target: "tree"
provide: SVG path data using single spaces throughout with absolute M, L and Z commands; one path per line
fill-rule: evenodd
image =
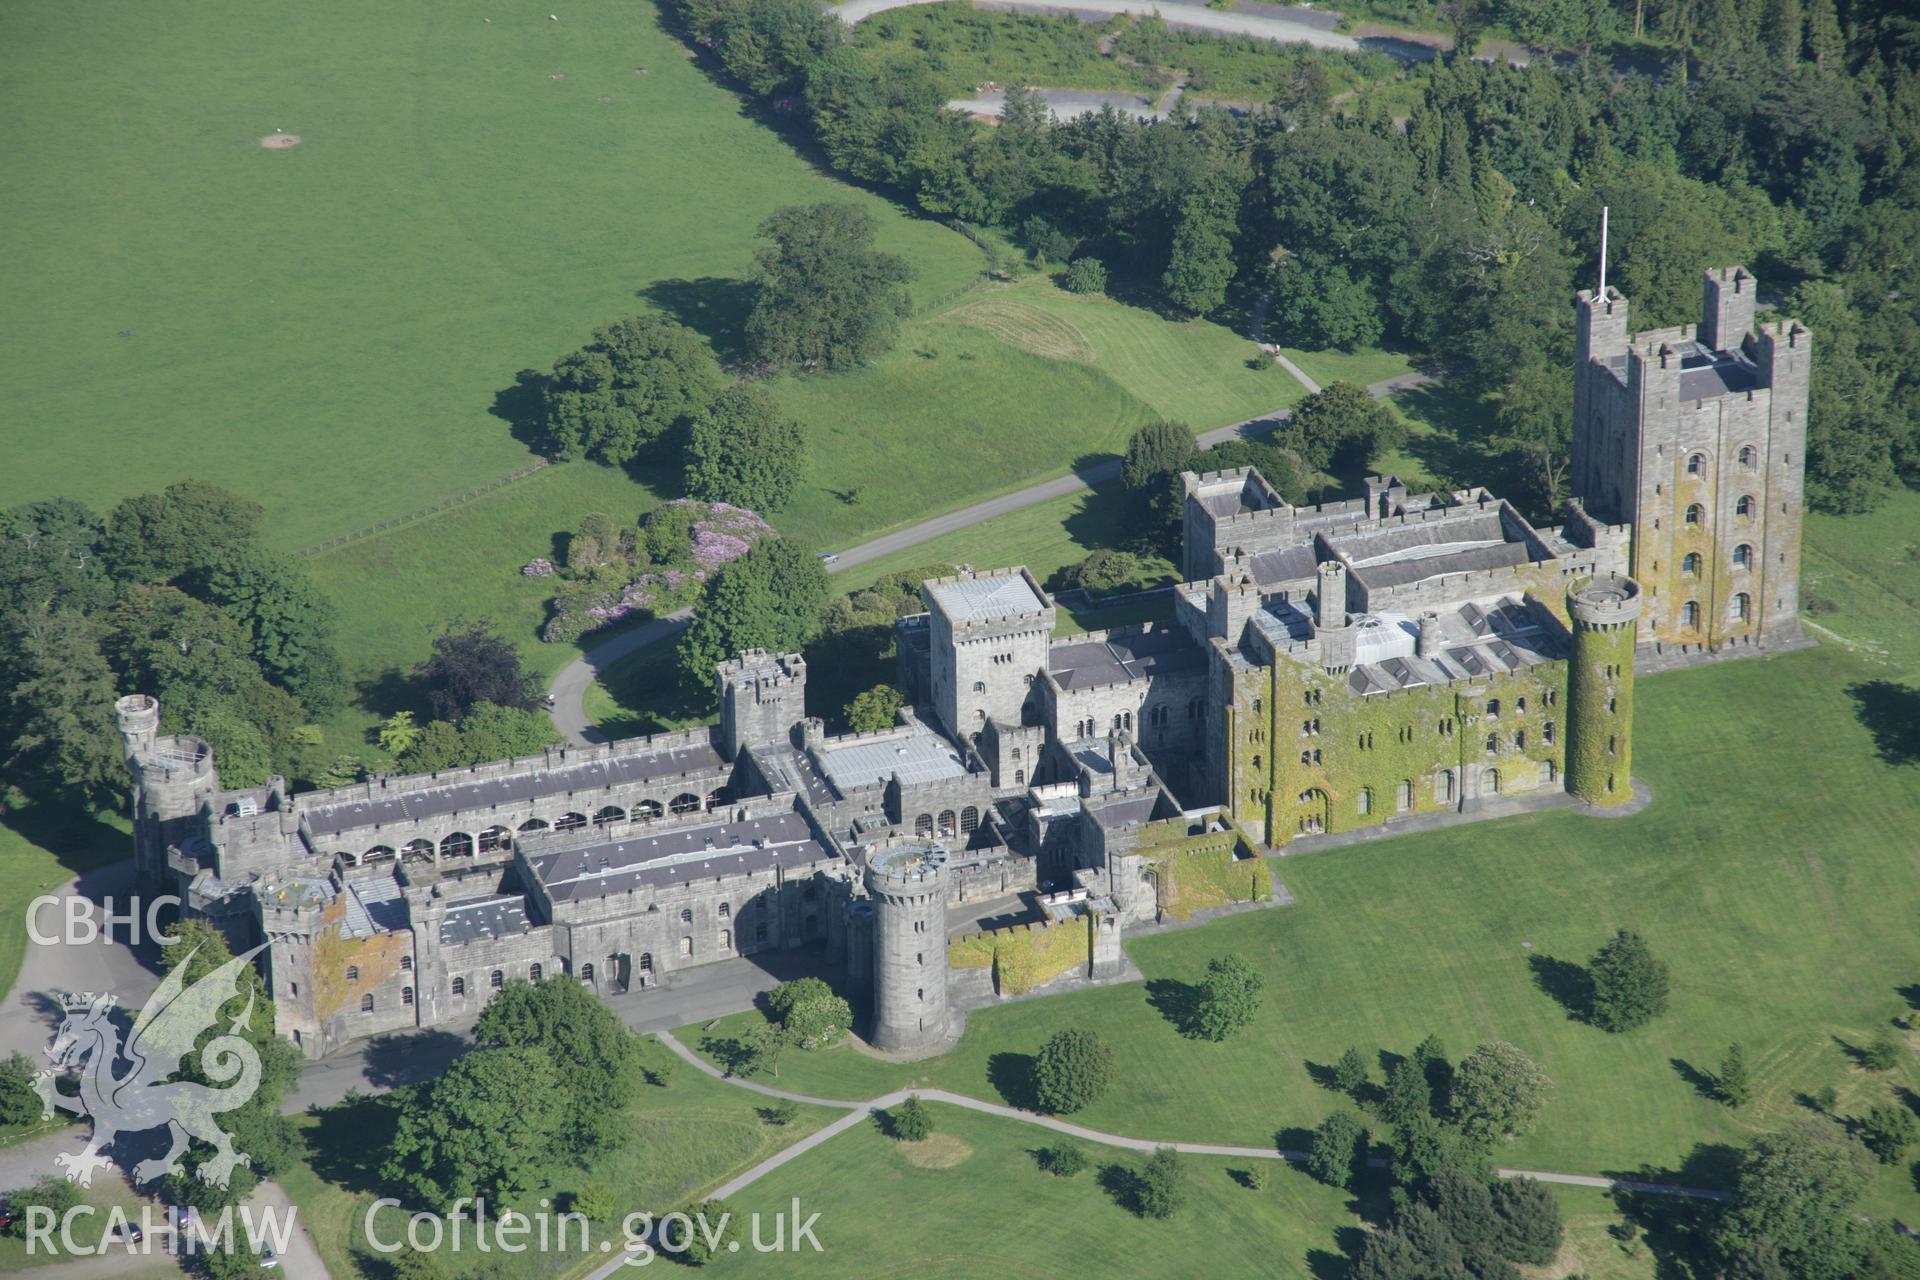
M 891 347 L 900 318 L 908 312 L 908 265 L 900 257 L 874 249 L 876 223 L 863 208 L 847 204 L 826 203 L 779 209 L 759 227 L 759 235 L 773 246 L 756 252 L 756 298 L 746 325 L 748 342 L 756 357 L 776 365 L 817 365 L 836 370 L 865 363 Z
M 1233 243 L 1239 191 L 1216 177 L 1207 181 L 1182 203 L 1162 284 L 1168 300 L 1190 315 L 1205 315 L 1222 307 L 1235 273 Z
M 1386 326 L 1373 290 L 1347 266 L 1316 253 L 1304 252 L 1283 260 L 1273 269 L 1269 337 L 1312 349 L 1335 347 L 1350 351 L 1378 343 Z
M 29 1228 L 32 1208 L 38 1207 L 50 1211 L 56 1223 L 70 1210 L 82 1203 L 84 1198 L 79 1186 L 65 1178 L 49 1175 L 41 1178 L 26 1189 L 12 1192 L 9 1197 L 9 1206 L 14 1215 L 6 1230 L 11 1236 L 24 1239 Z
M 1053 580 L 1056 590 L 1081 590 L 1094 593 L 1110 592 L 1133 582 L 1139 574 L 1141 566 L 1139 558 L 1130 552 L 1102 548 L 1090 553 L 1085 559 L 1060 569 Z
M 452 622 L 432 641 L 432 656 L 415 668 L 416 677 L 424 684 L 427 698 L 437 718 L 457 723 L 480 702 L 489 702 L 501 707 L 532 709 L 539 703 L 538 679 L 523 669 L 518 650 L 495 631 L 491 619 Z
M 1412 1122 L 1417 1116 L 1431 1113 L 1432 1095 L 1426 1072 L 1415 1058 L 1402 1058 L 1388 1072 L 1385 1096 L 1379 1112 L 1389 1124 L 1400 1126 Z
M 708 581 L 694 619 L 682 638 L 678 654 L 687 679 L 698 687 L 711 687 L 717 664 L 750 647 L 785 653 L 801 649 L 818 631 L 820 614 L 829 593 L 827 572 L 815 554 L 784 538 L 763 538 L 745 555 L 724 565 Z
M 264 677 L 294 694 L 311 710 L 324 712 L 338 706 L 344 693 L 344 673 L 334 643 L 335 609 L 316 589 L 304 561 L 268 552 L 250 541 L 227 546 L 193 576 L 194 594 L 231 616 L 248 639 L 250 653 Z
M 1898 1065 L 1903 1052 L 1901 1042 L 1889 1029 L 1881 1028 L 1859 1056 L 1863 1066 L 1872 1071 L 1887 1071 Z
M 430 773 L 467 766 L 476 762 L 458 727 L 447 721 L 435 719 L 421 728 L 400 760 L 402 765 L 415 773 Z
M 1036 1105 L 1040 1110 L 1061 1114 L 1077 1111 L 1098 1100 L 1111 1085 L 1114 1072 L 1114 1056 L 1111 1048 L 1097 1033 L 1081 1028 L 1064 1028 L 1050 1037 L 1035 1056 L 1032 1075 Z
M 779 1099 L 760 1109 L 763 1120 L 776 1127 L 784 1127 L 792 1123 L 797 1116 L 797 1105 L 789 1099 Z
M 545 387 L 546 449 L 558 458 L 571 459 L 586 456 L 616 466 L 630 461 L 650 445 L 696 418 L 718 392 L 719 374 L 703 341 L 689 328 L 657 317 L 641 316 L 598 328 L 589 344 L 557 362 Z
M 1104 292 L 1107 285 L 1107 270 L 1099 259 L 1089 256 L 1083 256 L 1072 261 L 1065 272 L 1063 284 L 1070 293 L 1085 295 Z
M 1062 1178 L 1073 1178 L 1083 1171 L 1089 1162 L 1084 1150 L 1079 1146 L 1069 1143 L 1061 1143 L 1049 1148 L 1042 1149 L 1038 1157 L 1041 1168 L 1051 1175 Z
M 1519 1049 L 1506 1041 L 1492 1041 L 1479 1046 L 1458 1065 L 1453 1082 L 1453 1104 L 1466 1134 L 1484 1140 L 1524 1134 L 1530 1130 L 1553 1082 Z
M 481 701 L 474 704 L 459 725 L 459 734 L 468 754 L 474 762 L 534 755 L 561 739 L 550 716 L 543 711 L 501 706 L 490 701 Z
M 1368 1084 L 1368 1071 L 1365 1059 L 1357 1047 L 1350 1047 L 1341 1056 L 1334 1068 L 1333 1077 L 1337 1088 L 1350 1096 L 1357 1095 Z
M 781 983 L 769 996 L 769 1008 L 780 1023 L 789 1040 L 800 1047 L 810 1049 L 830 1045 L 851 1027 L 852 1015 L 848 1003 L 819 978 L 807 977 Z
M 564 1079 L 545 1050 L 537 1047 L 481 1048 L 456 1059 L 438 1080 L 403 1091 L 397 1125 L 382 1172 L 383 1179 L 406 1188 L 418 1203 L 444 1206 L 463 1196 L 509 1199 L 527 1186 L 535 1169 L 557 1151 L 572 1103 Z
M 1363 1146 L 1366 1132 L 1364 1123 L 1356 1112 L 1344 1108 L 1331 1113 L 1315 1128 L 1309 1150 L 1307 1169 L 1311 1176 L 1328 1185 L 1341 1188 L 1350 1187 Z
M 1206 977 L 1201 984 L 1194 1020 L 1196 1028 L 1202 1038 L 1218 1042 L 1251 1023 L 1259 1011 L 1264 979 L 1243 956 L 1236 953 L 1209 961 Z
M 1854 1220 L 1855 1207 L 1872 1178 L 1874 1159 L 1862 1145 L 1825 1117 L 1808 1117 L 1785 1131 L 1756 1138 L 1741 1160 L 1731 1201 L 1713 1237 L 1717 1252 L 1724 1258 L 1747 1256 L 1764 1249 L 1776 1250 L 1788 1274 L 1808 1280 L 1843 1280 L 1857 1275 L 1858 1236 Z
M 37 1070 L 34 1064 L 17 1050 L 0 1064 L 0 1127 L 22 1127 L 36 1123 L 43 1117 L 44 1105 L 35 1086 Z
M 406 754 L 417 740 L 423 730 L 416 722 L 413 711 L 403 710 L 395 713 L 383 721 L 378 731 L 377 740 L 381 750 L 396 758 Z
M 0 705 L 0 757 L 8 782 L 38 796 L 88 808 L 116 808 L 124 795 L 127 781 L 124 747 L 115 729 L 116 680 L 101 649 L 99 624 L 76 609 L 35 607 L 11 618 L 12 644 L 0 633 L 0 677 L 6 680 Z
M 1880 1103 L 1873 1106 L 1860 1124 L 1860 1136 L 1865 1146 L 1886 1166 L 1900 1163 L 1907 1149 L 1914 1141 L 1920 1125 L 1911 1109 L 1899 1103 Z
M 592 1221 L 604 1221 L 614 1217 L 618 1210 L 615 1194 L 612 1187 L 604 1181 L 588 1180 L 570 1194 L 568 1211 L 580 1213 Z
M 1393 410 L 1374 398 L 1362 386 L 1337 380 L 1296 404 L 1285 432 L 1288 443 L 1313 468 L 1326 471 L 1338 456 L 1364 463 L 1379 451 L 1394 448 L 1404 440 L 1406 429 Z
M 387 1280 L 449 1280 L 449 1274 L 437 1254 L 406 1248 L 390 1256 L 388 1261 Z
M 883 683 L 874 686 L 858 694 L 845 707 L 843 714 L 851 729 L 857 733 L 872 733 L 892 728 L 897 720 L 897 713 L 905 704 L 905 696 L 892 685 Z
M 681 1210 L 691 1222 L 684 1248 L 673 1254 L 678 1260 L 690 1266 L 703 1266 L 728 1252 L 730 1248 L 729 1236 L 737 1234 L 734 1225 L 736 1216 L 725 1200 L 709 1199 Z M 731 1248 L 737 1248 L 738 1240 L 731 1242 Z
M 1129 438 L 1122 460 L 1122 477 L 1124 485 L 1136 492 L 1146 492 L 1160 486 L 1167 477 L 1177 475 L 1194 456 L 1196 445 L 1192 428 L 1183 422 L 1157 420 L 1136 430 Z
M 1592 988 L 1591 1017 L 1596 1024 L 1611 1032 L 1624 1032 L 1644 1025 L 1667 1010 L 1670 982 L 1667 964 L 1654 958 L 1643 937 L 1636 932 L 1622 929 L 1596 952 L 1588 965 Z
M 807 444 L 802 425 L 782 412 L 771 396 L 759 385 L 744 382 L 722 392 L 693 423 L 687 452 L 686 479 L 688 494 L 705 502 L 723 502 L 763 512 L 778 511 L 791 501 L 805 467 Z
M 1572 380 L 1541 356 L 1529 359 L 1513 372 L 1495 398 L 1496 446 L 1522 460 L 1531 478 L 1538 504 L 1543 511 L 1554 511 L 1559 505 L 1571 459 L 1572 435 Z
M 168 486 L 160 492 L 137 495 L 123 500 L 109 515 L 102 550 L 111 576 L 122 582 L 160 583 L 174 581 L 210 564 L 227 551 L 258 538 L 265 510 L 257 503 L 201 480 L 184 480 Z
M 1500 1254 L 1517 1262 L 1538 1266 L 1548 1265 L 1557 1255 L 1564 1239 L 1564 1224 L 1558 1202 L 1542 1183 L 1532 1178 L 1512 1178 L 1497 1180 L 1491 1187 L 1493 1206 L 1499 1221 L 1497 1247 Z
M 889 1127 L 892 1136 L 901 1141 L 914 1142 L 923 1141 L 933 1133 L 932 1115 L 916 1095 L 911 1095 L 888 1113 Z
M 12 616 L 38 608 L 51 610 L 58 606 L 90 613 L 103 608 L 111 601 L 113 585 L 107 576 L 102 548 L 105 524 L 89 507 L 73 499 L 59 498 L 26 504 L 0 512 L 0 617 Z
M 570 1150 L 582 1154 L 610 1146 L 621 1138 L 621 1115 L 638 1085 L 636 1038 L 620 1019 L 579 982 L 558 974 L 540 982 L 509 981 L 487 1004 L 473 1030 L 476 1045 L 495 1050 L 527 1049 L 545 1052 L 553 1064 L 563 1064 L 560 1093 L 565 1118 L 559 1135 Z
M 1728 1046 L 1714 1081 L 1715 1093 L 1727 1105 L 1734 1108 L 1744 1106 L 1751 1094 L 1751 1077 L 1742 1047 L 1737 1042 Z
M 1184 1163 L 1176 1149 L 1169 1147 L 1158 1147 L 1141 1171 L 1138 1187 L 1138 1207 L 1141 1215 L 1158 1219 L 1170 1218 L 1184 1203 L 1186 1196 Z

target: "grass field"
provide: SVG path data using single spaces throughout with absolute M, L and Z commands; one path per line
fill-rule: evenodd
M 931 71 L 949 96 L 969 96 L 984 82 L 1158 93 L 1167 79 L 1144 67 L 1128 66 L 1098 52 L 1100 38 L 1122 25 L 1115 21 L 1086 25 L 1069 18 L 985 12 L 959 0 L 879 13 L 856 28 L 858 44 L 877 62 L 913 61 Z
M 1431 1030 L 1457 1054 L 1494 1035 L 1522 1045 L 1557 1082 L 1538 1132 L 1510 1148 L 1509 1163 L 1581 1171 L 1680 1170 L 1699 1144 L 1735 1144 L 1802 1111 L 1800 1096 L 1834 1085 L 1842 1114 L 1859 1114 L 1897 1085 L 1920 1087 L 1920 1065 L 1910 1056 L 1891 1078 L 1863 1073 L 1848 1052 L 1902 1011 L 1917 979 L 1910 922 L 1920 905 L 1920 870 L 1907 835 L 1920 821 L 1920 767 L 1881 755 L 1851 692 L 1877 672 L 1839 647 L 1662 676 L 1648 682 L 1639 701 L 1637 765 L 1657 799 L 1643 815 L 1606 823 L 1558 812 L 1283 860 L 1277 867 L 1298 905 L 1134 941 L 1130 949 L 1149 981 L 977 1011 L 960 1045 L 944 1058 L 900 1068 L 839 1050 L 784 1061 L 782 1082 L 799 1090 L 865 1097 L 917 1077 L 989 1098 L 1017 1092 L 1022 1061 L 1060 1024 L 1089 1025 L 1117 1046 L 1120 1087 L 1077 1119 L 1139 1136 L 1244 1142 L 1313 1123 L 1339 1101 L 1313 1078 L 1346 1048 L 1404 1053 Z M 1674 1009 L 1637 1034 L 1613 1037 L 1575 1020 L 1545 989 L 1558 962 L 1582 963 L 1615 926 L 1637 927 L 1675 970 Z M 1154 1006 L 1200 976 L 1210 956 L 1246 954 L 1270 977 L 1266 1010 L 1247 1034 L 1218 1046 L 1183 1040 Z M 1708 1099 L 1698 1083 L 1738 1039 L 1758 1068 L 1757 1101 L 1737 1114 Z M 1882 1174 L 1874 1204 L 1912 1220 L 1920 1198 L 1903 1168 Z
M 589 688 L 583 703 L 589 721 L 615 738 L 646 735 L 718 720 L 711 689 L 704 686 L 692 688 L 679 667 L 675 647 L 667 643 L 645 648 L 614 663 Z
M 782 1127 L 765 1123 L 756 1110 L 765 1100 L 679 1065 L 668 1087 L 643 1086 L 627 1114 L 632 1134 L 625 1146 L 585 1168 L 553 1168 L 515 1204 L 529 1210 L 543 1200 L 564 1207 L 564 1195 L 591 1179 L 613 1187 L 619 1213 L 596 1232 L 617 1236 L 621 1216 L 638 1211 L 658 1213 L 686 1203 L 741 1170 L 810 1133 L 838 1114 L 823 1108 L 800 1107 L 794 1121 Z M 387 1273 L 365 1243 L 365 1215 L 380 1192 L 376 1172 L 390 1119 L 379 1100 L 363 1100 L 299 1120 L 307 1145 L 307 1158 L 278 1179 L 300 1210 L 302 1225 L 312 1232 L 333 1280 L 382 1277 Z M 606 1259 L 596 1251 L 577 1259 L 530 1252 L 515 1256 L 466 1250 L 441 1257 L 462 1280 L 562 1280 L 581 1275 Z M 376 1229 L 387 1239 L 405 1220 L 391 1212 L 376 1220 Z M 663 1060 L 667 1051 L 651 1043 L 645 1054 L 651 1063 Z

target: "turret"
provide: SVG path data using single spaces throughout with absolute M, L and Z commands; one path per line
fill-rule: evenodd
M 185 735 L 161 736 L 158 700 L 146 694 L 131 694 L 116 700 L 116 719 L 125 745 L 130 779 L 130 810 L 134 831 L 136 874 L 149 887 L 164 882 L 167 875 L 167 848 L 181 833 L 168 827 L 197 814 L 204 799 L 220 789 L 211 746 L 203 740 Z
M 945 851 L 917 844 L 875 848 L 870 852 L 863 882 L 874 905 L 872 932 L 873 1018 L 870 1042 L 884 1051 L 910 1051 L 934 1046 L 948 1035 Z
M 1621 575 L 1601 575 L 1576 586 L 1567 597 L 1573 636 L 1573 653 L 1569 664 L 1565 775 L 1567 791 L 1593 805 L 1610 806 L 1626 803 L 1631 797 L 1631 747 L 1633 668 L 1638 620 L 1642 602 L 1639 584 Z
M 1214 577 L 1208 594 L 1207 609 L 1209 634 L 1224 639 L 1232 646 L 1239 643 L 1246 626 L 1261 605 L 1258 587 L 1242 575 Z
M 741 751 L 758 746 L 788 743 L 796 726 L 805 719 L 806 665 L 799 653 L 770 655 L 763 650 L 752 649 L 716 666 L 721 717 L 721 749 L 725 758 L 732 761 Z
M 1709 269 L 1704 275 L 1702 321 L 1697 340 L 1708 349 L 1738 351 L 1754 324 L 1756 287 L 1754 279 L 1741 267 Z
M 1445 644 L 1444 633 L 1438 614 L 1431 611 L 1422 613 L 1418 623 L 1418 635 L 1416 645 L 1416 656 L 1429 659 L 1436 657 L 1444 650 Z
M 1341 627 L 1345 623 L 1347 612 L 1346 566 L 1336 559 L 1318 564 L 1318 583 L 1316 597 L 1316 623 L 1319 628 Z

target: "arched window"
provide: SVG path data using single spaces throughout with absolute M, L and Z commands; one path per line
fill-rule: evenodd
M 1024 785 L 1026 780 L 1026 773 L 1024 769 L 1015 770 L 1015 781 L 1016 785 Z
M 730 918 L 731 914 L 731 906 L 728 902 L 723 902 L 718 905 L 718 914 L 719 918 L 724 919 Z
M 1526 730 L 1520 729 L 1514 734 L 1514 747 L 1518 750 L 1524 750 L 1526 745 Z
M 1501 714 L 1501 703 L 1499 699 L 1495 698 L 1488 701 L 1486 715 L 1491 719 L 1498 719 Z
M 632 816 L 635 821 L 650 821 L 660 818 L 664 812 L 663 806 L 656 800 L 642 800 L 633 807 Z
M 975 681 L 973 685 L 973 692 L 978 694 L 986 692 L 987 687 L 984 681 Z
M 653 962 L 650 952 L 645 952 L 640 956 L 639 963 L 639 968 L 642 973 L 651 973 L 653 970 Z
M 595 813 L 593 822 L 596 827 L 603 827 L 626 821 L 627 816 L 624 810 L 618 806 L 609 805 L 602 808 Z
M 1752 518 L 1757 508 L 1757 503 L 1751 495 L 1744 495 L 1736 502 L 1736 516 L 1743 519 Z
M 466 993 L 466 982 L 464 977 L 456 977 L 452 979 L 452 995 L 456 997 L 464 997 Z
M 670 811 L 676 815 L 681 815 L 696 812 L 700 807 L 699 797 L 688 793 L 683 793 L 674 797 L 669 804 Z
M 957 816 L 953 810 L 943 810 L 938 816 L 938 831 L 943 836 L 954 836 L 957 832 Z
M 520 824 L 518 830 L 523 833 L 532 832 L 549 829 L 549 824 L 545 821 L 534 817 Z
M 402 848 L 402 862 L 432 862 L 435 847 L 432 841 L 421 838 L 411 841 Z
M 585 814 L 574 812 L 569 812 L 561 816 L 555 823 L 555 830 L 563 832 L 576 830 L 586 827 L 588 820 Z
M 1747 469 L 1753 468 L 1756 461 L 1756 452 L 1751 446 L 1743 446 L 1738 450 L 1737 459 L 1740 466 Z
M 1686 463 L 1686 473 L 1690 476 L 1699 476 L 1704 474 L 1706 465 L 1706 459 L 1704 454 L 1696 452 L 1688 456 Z
M 1696 602 L 1688 601 L 1683 606 L 1681 613 L 1681 626 L 1686 629 L 1697 629 L 1699 622 L 1699 607 Z
M 977 807 L 969 805 L 960 812 L 960 829 L 963 834 L 970 834 L 978 828 L 979 822 L 979 811 Z
M 1753 561 L 1753 549 L 1751 545 L 1741 544 L 1735 547 L 1733 554 L 1733 564 L 1736 569 L 1746 570 L 1751 569 Z
M 1542 725 L 1542 736 L 1544 744 L 1551 745 L 1555 742 L 1555 729 L 1552 722 L 1548 721 Z
M 727 951 L 732 949 L 732 932 L 728 929 L 721 929 L 718 936 L 719 946 L 722 951 Z
M 580 976 L 582 981 L 590 983 L 594 980 L 594 966 L 591 962 L 581 965 Z
M 1485 775 L 1485 789 L 1488 794 L 1499 794 L 1501 783 L 1499 771 L 1495 769 L 1488 769 Z
M 355 982 L 359 980 L 360 974 L 357 966 L 350 965 L 346 967 L 345 975 L 347 982 Z
M 414 988 L 410 986 L 404 986 L 401 992 L 401 1001 L 404 1006 L 412 1006 L 414 1003 Z
M 1524 696 L 1516 699 L 1515 714 L 1524 715 L 1527 711 L 1527 700 Z
M 510 842 L 512 833 L 509 829 L 503 826 L 491 826 L 478 834 L 478 848 L 481 853 L 492 852 L 507 847 Z
M 1737 593 L 1732 600 L 1732 619 L 1737 622 L 1748 620 L 1750 613 L 1750 597 L 1744 593 Z
M 691 910 L 687 908 L 683 908 L 680 913 L 680 919 L 683 924 L 691 923 L 693 918 Z
M 1362 815 L 1367 815 L 1372 812 L 1373 804 L 1373 794 L 1370 788 L 1362 787 L 1358 793 L 1356 803 L 1356 812 Z
M 1699 576 L 1702 564 L 1702 557 L 1697 553 L 1688 553 L 1683 557 L 1682 566 L 1682 572 L 1684 576 Z
M 689 936 L 683 936 L 680 942 L 680 946 L 679 950 L 681 957 L 686 958 L 693 956 L 693 939 Z
M 543 980 L 543 966 L 538 963 L 532 963 L 529 968 L 529 981 L 537 983 Z
M 934 820 L 932 814 L 924 813 L 915 818 L 915 832 L 917 837 L 930 837 L 934 830 Z
M 494 990 L 502 989 L 504 985 L 504 974 L 502 970 L 496 969 L 490 973 L 489 982 L 490 988 Z
M 1485 741 L 1485 748 L 1489 753 L 1498 750 L 1498 737 L 1494 734 L 1487 734 Z
M 400 959 L 400 967 L 403 972 L 411 972 L 414 967 L 414 957 L 410 954 L 403 954 Z
M 394 859 L 395 853 L 391 846 L 377 845 L 367 850 L 361 861 L 368 865 Z
M 1397 789 L 1396 804 L 1397 811 L 1405 812 L 1411 809 L 1414 803 L 1414 783 L 1410 780 L 1403 780 Z
M 1690 504 L 1686 509 L 1684 516 L 1684 523 L 1689 526 L 1696 526 L 1700 524 L 1704 516 L 1704 509 L 1698 504 Z
M 375 997 L 370 993 L 362 996 L 360 1002 L 360 1011 L 364 1013 L 370 1013 L 374 1011 L 375 1007 Z

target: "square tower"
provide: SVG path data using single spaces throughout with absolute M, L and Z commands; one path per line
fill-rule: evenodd
M 1798 587 L 1811 334 L 1792 320 L 1754 325 L 1756 281 L 1736 266 L 1704 273 L 1702 324 L 1626 335 L 1626 301 L 1611 289 L 1605 301 L 1583 291 L 1577 303 L 1573 485 L 1585 507 L 1607 522 L 1631 524 L 1631 572 L 1645 590 L 1639 640 L 1716 650 L 1725 646 L 1792 641 L 1798 637 Z
M 930 580 L 922 585 L 930 616 L 931 703 L 942 724 L 958 741 L 969 741 L 990 719 L 1009 725 L 1021 725 L 1035 678 L 1045 669 L 1056 615 L 1052 601 L 1027 569 L 1018 567 Z
M 744 749 L 790 742 L 794 728 L 805 719 L 806 664 L 799 653 L 770 655 L 761 649 L 743 650 L 738 657 L 716 665 L 721 719 L 720 749 L 727 760 L 733 760 Z

